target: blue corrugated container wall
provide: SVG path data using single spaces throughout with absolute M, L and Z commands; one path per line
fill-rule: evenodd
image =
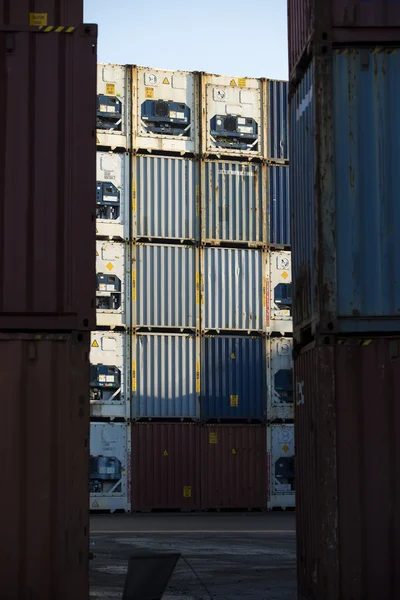
M 288 125 L 289 121 L 288 112 L 288 81 L 280 81 L 270 80 L 268 83 L 269 96 L 268 101 L 268 118 L 267 122 L 268 140 L 268 159 L 272 161 L 277 161 L 281 162 L 289 160 L 289 140 Z
M 270 238 L 270 245 L 283 245 L 287 246 L 291 245 L 290 225 L 291 216 L 290 212 L 289 191 L 289 167 L 285 166 L 272 166 L 268 168 L 269 174 L 269 202 Z
M 202 338 L 201 415 L 202 420 L 217 419 L 234 419 L 264 420 L 266 408 L 265 393 L 266 386 L 265 375 L 265 339 L 252 337 L 212 336 Z

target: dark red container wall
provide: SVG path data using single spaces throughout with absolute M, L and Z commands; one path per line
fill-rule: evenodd
M 0 171 L 0 330 L 17 328 L 21 330 L 89 330 L 95 328 L 95 187 L 96 183 L 95 154 L 96 44 L 97 30 L 96 26 L 82 26 L 73 33 L 7 33 L 0 31 Z
M 30 25 L 30 13 L 47 14 L 47 25 L 78 25 L 83 23 L 83 0 L 0 0 L 0 24 L 7 24 L 25 26 Z
M 381 598 L 396 600 L 400 597 L 400 444 L 397 432 L 400 419 L 400 338 L 386 338 L 367 340 L 341 340 L 339 344 L 312 348 L 303 352 L 295 361 L 296 397 L 296 498 L 298 561 L 300 598 L 316 600 L 334 600 L 338 598 L 359 600 Z
M 200 467 L 199 463 L 200 449 L 199 445 L 200 441 L 199 430 L 196 425 L 183 423 L 137 423 L 132 426 L 132 510 L 144 511 L 154 509 L 169 509 L 196 510 L 200 508 Z
M 262 425 L 226 425 L 205 426 L 201 428 L 201 505 L 203 509 L 232 508 L 265 508 L 267 499 L 267 467 L 266 444 L 266 428 Z
M 0 450 L 2 474 L 2 492 L 0 500 L 0 563 L 1 599 L 14 600 L 30 598 L 34 600 L 88 600 L 88 521 L 89 405 L 88 401 L 89 381 L 89 333 L 78 335 L 56 335 L 44 337 L 17 334 L 10 336 L 0 335 L 1 392 L 2 402 L 2 432 L 0 438 Z

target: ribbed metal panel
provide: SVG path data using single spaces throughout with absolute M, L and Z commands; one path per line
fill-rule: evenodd
M 197 240 L 199 235 L 199 163 L 174 157 L 138 156 L 133 159 L 134 165 L 133 198 L 133 237 L 161 238 L 187 240 Z
M 288 135 L 288 82 L 271 80 L 268 84 L 269 97 L 268 102 L 269 108 L 267 125 L 268 137 L 268 158 L 271 160 L 289 160 Z
M 290 224 L 291 216 L 290 212 L 289 191 L 289 167 L 285 166 L 274 166 L 269 168 L 269 199 L 270 221 L 270 244 L 291 245 Z
M 263 330 L 265 318 L 263 307 L 265 303 L 265 274 L 264 253 L 259 250 L 220 248 L 203 248 L 203 267 L 204 287 L 202 303 L 202 327 L 206 329 L 257 330 Z
M 219 162 L 205 162 L 202 178 L 202 205 L 203 209 L 202 234 L 202 239 L 208 241 L 223 241 L 248 242 L 260 245 L 267 243 L 265 223 L 266 219 L 265 198 L 265 167 L 258 164 L 251 164 Z
M 264 376 L 266 369 L 264 348 L 265 344 L 262 338 L 222 336 L 202 338 L 202 376 L 201 415 L 202 419 L 219 418 L 240 419 L 257 419 L 262 420 L 265 416 L 265 406 L 266 402 L 265 393 L 266 388 Z
M 200 365 L 198 351 L 198 340 L 193 336 L 174 334 L 155 334 L 153 335 L 136 335 L 133 339 L 133 375 L 132 379 L 133 395 L 132 414 L 134 418 L 178 418 L 183 417 L 195 419 L 199 417 Z
M 197 328 L 197 312 L 199 296 L 196 292 L 196 275 L 199 280 L 197 264 L 197 250 L 192 247 L 154 244 L 156 245 L 134 245 L 133 283 L 132 294 L 134 317 L 134 325 L 138 326 L 159 327 L 170 327 Z

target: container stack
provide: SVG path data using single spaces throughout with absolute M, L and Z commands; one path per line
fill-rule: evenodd
M 396 435 L 400 420 L 397 398 L 400 379 L 399 257 L 400 217 L 398 198 L 399 185 L 400 119 L 395 99 L 399 91 L 400 23 L 400 3 L 391 2 L 336 1 L 323 3 L 289 0 L 290 121 L 291 151 L 290 187 L 292 204 L 296 415 L 297 521 L 299 597 L 306 600 L 377 597 L 393 600 L 399 597 L 400 577 L 397 560 L 400 553 L 398 473 L 400 466 L 400 449 Z

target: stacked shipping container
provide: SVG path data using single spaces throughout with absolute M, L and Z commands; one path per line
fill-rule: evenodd
M 400 47 L 400 7 L 398 3 L 370 1 L 307 2 L 308 10 L 300 11 L 299 2 L 289 1 L 289 60 L 291 72 L 290 118 L 291 154 L 290 188 L 293 205 L 293 267 L 295 307 L 294 315 L 297 463 L 297 510 L 299 597 L 304 599 L 380 597 L 393 600 L 399 596 L 400 578 L 394 562 L 400 551 L 397 518 L 400 506 L 395 474 L 400 455 L 392 434 L 400 419 L 392 403 L 400 372 L 398 334 L 400 330 L 397 245 L 400 231 L 400 215 L 396 199 L 400 124 L 395 99 L 398 93 L 398 58 Z M 349 475 L 354 479 L 350 492 Z

